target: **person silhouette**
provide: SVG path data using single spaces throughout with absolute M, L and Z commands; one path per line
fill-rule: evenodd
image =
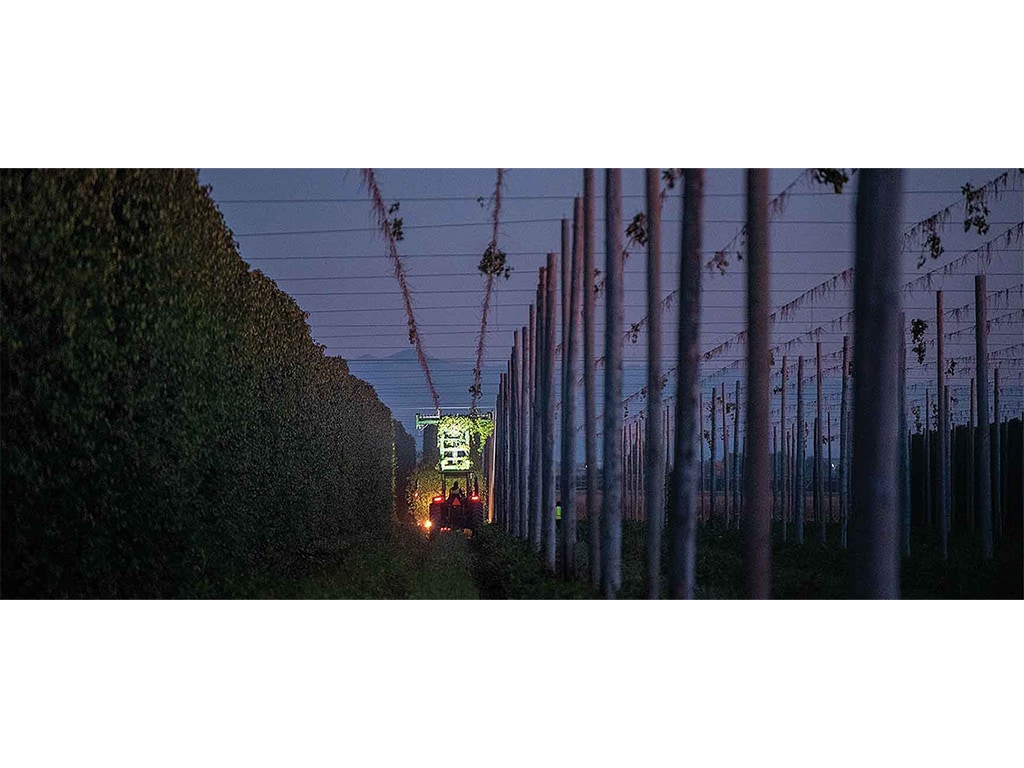
M 453 484 L 448 500 L 450 503 L 456 500 L 461 504 L 464 498 L 464 495 L 457 482 Z

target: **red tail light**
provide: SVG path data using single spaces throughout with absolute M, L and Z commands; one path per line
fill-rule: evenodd
M 433 497 L 432 501 L 435 502 L 442 502 L 444 501 L 444 497 L 439 495 L 434 497 Z
M 473 494 L 470 498 L 471 501 L 478 501 L 479 499 L 479 495 L 475 494 Z

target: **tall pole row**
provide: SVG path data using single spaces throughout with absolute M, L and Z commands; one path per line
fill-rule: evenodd
M 658 311 L 661 298 L 660 233 L 661 210 L 660 177 L 659 169 L 645 169 L 645 186 L 647 228 L 648 378 L 647 382 L 648 416 L 646 422 L 645 481 L 644 492 L 646 512 L 647 596 L 650 600 L 660 597 L 662 531 L 665 509 L 665 451 L 661 436 L 663 429 L 662 388 L 662 313 Z
M 899 433 L 898 395 L 892 384 L 899 376 L 899 324 L 902 300 L 900 251 L 902 220 L 902 171 L 867 169 L 860 171 L 856 209 L 854 312 L 855 333 L 854 348 L 858 350 L 854 383 L 853 479 L 851 561 L 851 591 L 855 598 L 898 598 L 900 594 L 898 453 Z
M 586 469 L 586 511 L 588 531 L 588 559 L 590 583 L 595 590 L 601 586 L 600 523 L 600 512 L 597 502 L 598 484 L 596 436 L 595 337 L 595 295 L 594 228 L 595 212 L 594 169 L 584 169 L 583 174 L 583 347 L 585 459 Z
M 619 427 L 622 416 L 622 328 L 624 320 L 623 293 L 623 270 L 621 236 L 621 169 L 607 169 L 605 185 L 605 253 L 606 257 L 605 286 L 606 319 L 605 328 L 605 370 L 603 444 L 604 467 L 601 552 L 602 558 L 602 592 L 606 598 L 615 598 L 621 586 L 622 472 L 621 458 L 622 448 Z
M 769 176 L 767 169 L 747 170 L 747 317 L 748 339 L 746 427 L 744 472 L 745 502 L 741 523 L 744 533 L 748 598 L 768 599 L 771 591 L 771 504 L 770 461 L 768 442 L 771 403 L 769 346 L 770 328 L 769 312 L 770 278 L 767 201 Z
M 683 174 L 683 206 L 680 269 L 678 349 L 678 364 L 676 400 L 675 460 L 672 481 L 673 504 L 668 522 L 669 552 L 669 593 L 673 599 L 691 599 L 694 594 L 695 571 L 696 495 L 698 485 L 696 433 L 699 420 L 697 415 L 699 378 L 702 247 L 701 231 L 703 204 L 704 169 L 686 169 Z

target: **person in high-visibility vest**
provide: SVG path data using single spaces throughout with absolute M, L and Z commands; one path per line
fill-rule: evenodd
M 562 512 L 562 508 L 560 500 L 556 501 L 555 512 L 556 522 L 561 521 Z

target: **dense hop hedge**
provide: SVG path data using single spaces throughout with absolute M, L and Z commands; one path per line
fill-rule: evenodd
M 407 522 L 413 522 L 412 515 L 409 504 L 409 489 L 411 485 L 413 473 L 416 467 L 417 454 L 415 438 L 407 432 L 401 422 L 394 420 L 395 446 L 395 503 L 396 515 L 398 519 Z
M 231 233 L 195 171 L 0 171 L 0 250 L 2 254 L 2 422 L 2 582 L 3 597 L 101 597 L 243 595 L 256 583 L 301 569 L 308 558 L 364 532 L 384 532 L 392 515 L 397 468 L 392 416 L 369 385 L 351 375 L 344 359 L 329 357 L 312 341 L 305 315 L 291 298 L 241 259 Z

